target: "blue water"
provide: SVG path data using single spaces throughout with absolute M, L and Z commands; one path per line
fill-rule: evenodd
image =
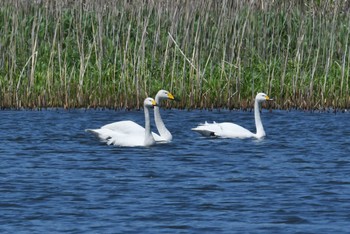
M 161 110 L 163 118 L 174 137 L 173 142 L 148 148 L 124 148 L 104 145 L 92 135 L 83 131 L 87 128 L 95 128 L 114 121 L 128 119 L 143 123 L 143 111 L 81 110 L 58 110 L 41 111 L 0 111 L 0 182 L 0 233 L 225 233 L 345 233 L 350 231 L 350 113 L 324 113 L 273 111 L 262 110 L 262 118 L 267 136 L 264 140 L 212 139 L 204 138 L 189 129 L 204 121 L 233 121 L 254 131 L 253 113 L 238 111 Z

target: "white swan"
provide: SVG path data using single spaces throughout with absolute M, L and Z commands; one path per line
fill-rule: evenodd
M 225 138 L 255 138 L 259 139 L 264 137 L 266 135 L 263 126 L 260 115 L 260 104 L 265 101 L 272 100 L 264 93 L 258 93 L 256 96 L 254 106 L 254 112 L 256 129 L 256 133 L 252 133 L 252 132 L 236 124 L 227 122 L 221 123 L 208 123 L 202 124 L 197 127 L 190 129 L 197 132 L 205 136 L 215 136 Z
M 106 141 L 108 145 L 114 144 L 113 145 L 130 147 L 143 146 L 150 146 L 155 144 L 155 141 L 151 132 L 150 119 L 149 112 L 149 108 L 157 105 L 153 98 L 146 98 L 144 101 L 145 126 L 144 131 L 140 132 L 127 131 L 121 132 L 114 131 L 104 126 L 99 129 L 88 129 L 85 131 L 91 132 L 98 136 L 101 140 Z
M 159 135 L 153 132 L 152 133 L 153 136 L 156 142 L 168 142 L 172 140 L 172 136 L 168 129 L 166 128 L 164 123 L 160 115 L 159 106 L 162 100 L 171 99 L 169 100 L 174 100 L 174 96 L 169 92 L 165 90 L 160 90 L 155 97 L 155 100 L 157 104 L 158 105 L 154 107 L 154 113 L 155 123 L 159 133 Z M 108 129 L 117 133 L 134 134 L 142 135 L 144 133 L 145 129 L 145 128 L 138 124 L 132 121 L 128 120 L 124 121 L 120 121 L 105 125 L 100 128 Z

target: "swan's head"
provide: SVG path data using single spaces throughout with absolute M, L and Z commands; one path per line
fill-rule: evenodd
M 268 95 L 264 93 L 258 93 L 256 96 L 256 101 L 260 102 L 258 103 L 271 100 L 273 99 L 270 99 Z
M 156 101 L 152 98 L 149 97 L 145 99 L 144 102 L 144 107 L 152 107 L 157 106 L 157 105 Z
M 174 100 L 174 97 L 169 91 L 165 90 L 159 90 L 157 94 L 156 95 L 156 99 L 158 99 L 158 101 L 162 100 L 171 99 L 169 100 Z

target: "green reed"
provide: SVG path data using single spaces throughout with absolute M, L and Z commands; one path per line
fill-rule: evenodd
M 299 1 L 235 1 L 185 0 L 131 1 L 121 0 L 87 1 L 77 0 L 48 1 L 3 0 L 1 4 L 0 13 L 0 101 L 1 107 L 30 108 L 53 107 L 82 107 L 139 108 L 145 97 L 154 95 L 161 88 L 172 91 L 181 101 L 168 104 L 180 108 L 242 108 L 251 107 L 256 92 L 265 92 L 275 99 L 273 108 L 296 108 L 311 109 L 328 107 L 349 108 L 349 45 L 350 21 L 348 1 L 312 0 L 307 2 Z

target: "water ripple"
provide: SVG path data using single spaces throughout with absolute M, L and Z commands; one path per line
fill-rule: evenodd
M 200 111 L 162 110 L 163 118 L 174 135 L 173 143 L 146 148 L 124 148 L 105 145 L 89 134 L 85 133 L 84 129 L 123 119 L 130 119 L 142 123 L 144 115 L 140 112 L 129 111 L 96 111 L 74 110 L 67 111 L 58 109 L 45 111 L 2 111 L 2 122 L 0 132 L 0 151 L 1 211 L 0 232 L 5 233 L 39 233 L 43 232 L 96 233 L 226 233 L 344 233 L 349 230 L 350 188 L 350 157 L 350 142 L 348 126 L 349 113 L 340 114 L 274 111 L 270 112 L 263 111 L 262 116 L 267 136 L 264 140 L 204 138 L 189 130 L 202 121 L 232 121 L 254 130 L 253 113 L 237 111 Z

